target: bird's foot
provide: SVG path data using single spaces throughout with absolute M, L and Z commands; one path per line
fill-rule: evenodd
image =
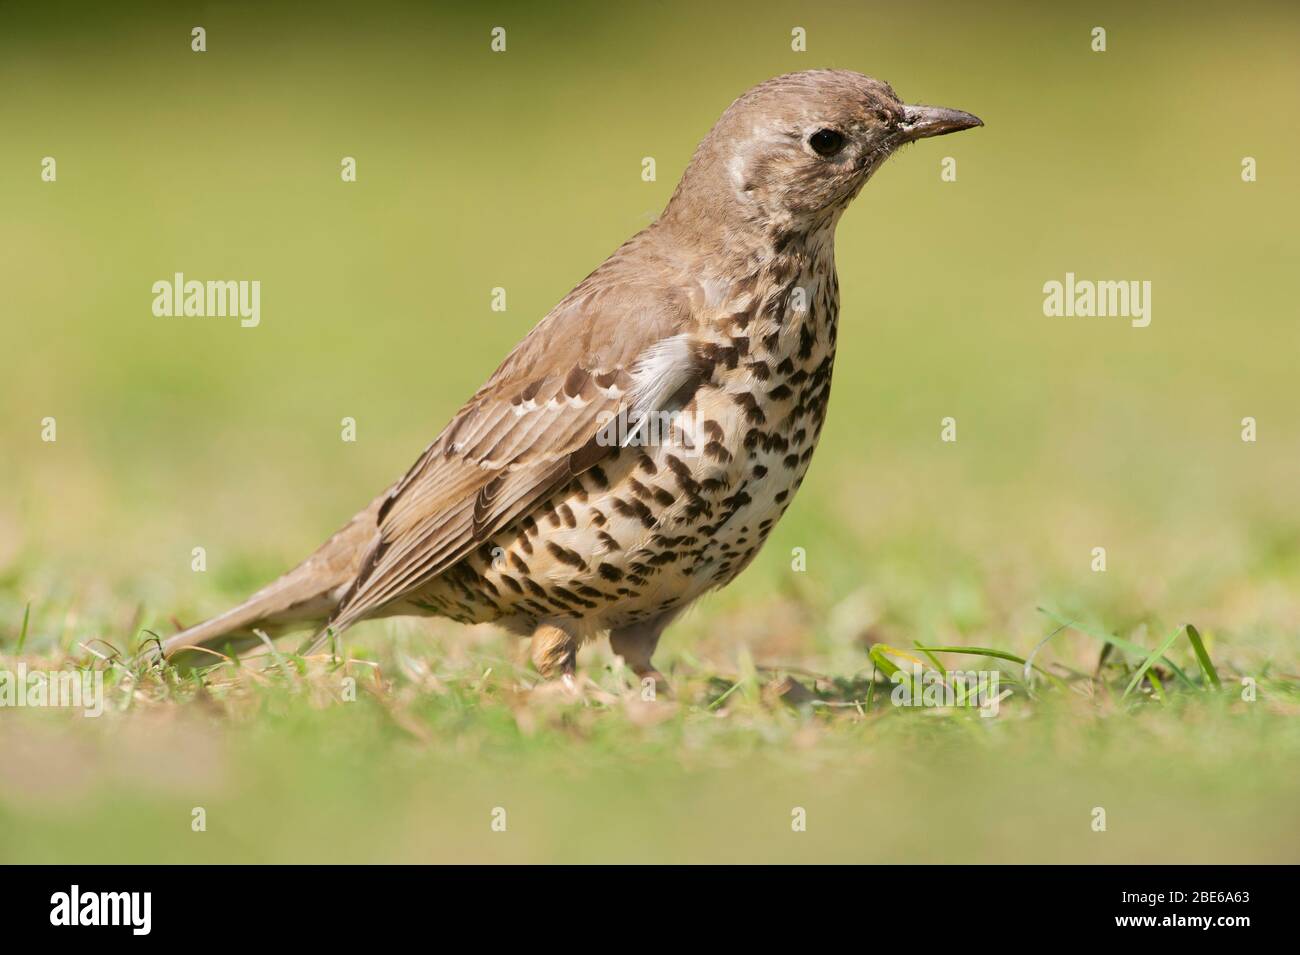
M 578 642 L 572 635 L 557 626 L 543 625 L 537 628 L 532 637 L 530 649 L 530 656 L 534 665 L 540 674 L 548 680 L 567 677 L 572 681 L 576 668 L 576 661 Z

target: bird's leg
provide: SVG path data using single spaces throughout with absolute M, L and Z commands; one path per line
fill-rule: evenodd
M 622 657 L 626 665 L 641 679 L 652 679 L 658 688 L 667 688 L 667 681 L 653 666 L 652 657 L 662 633 L 669 623 L 681 611 L 673 610 L 652 618 L 612 630 L 610 634 L 611 646 L 615 653 Z
M 531 637 L 530 655 L 533 663 L 542 676 L 547 679 L 567 676 L 571 678 L 575 670 L 579 640 L 560 627 L 548 624 L 540 624 Z

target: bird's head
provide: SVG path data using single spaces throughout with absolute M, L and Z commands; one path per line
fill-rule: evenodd
M 848 70 L 813 70 L 781 75 L 750 89 L 729 106 L 697 150 L 669 207 L 669 212 L 713 219 L 734 227 L 747 223 L 782 232 L 809 230 L 834 221 L 879 166 L 906 143 L 982 125 L 977 117 L 955 109 L 903 104 L 888 84 Z

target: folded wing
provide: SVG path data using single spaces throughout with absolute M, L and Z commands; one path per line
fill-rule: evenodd
M 630 421 L 689 399 L 705 371 L 690 348 L 692 319 L 687 302 L 658 288 L 600 284 L 598 272 L 580 286 L 521 342 L 482 389 L 466 404 L 390 492 L 378 511 L 378 538 L 330 625 L 338 630 L 416 592 L 499 529 L 522 516 L 607 454 L 612 445 L 598 435 L 611 419 L 621 415 Z

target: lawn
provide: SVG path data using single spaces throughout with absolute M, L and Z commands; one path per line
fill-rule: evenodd
M 393 627 L 379 654 L 305 660 L 292 655 L 217 666 L 201 676 L 112 664 L 106 670 L 107 713 L 94 719 L 66 711 L 24 710 L 0 723 L 3 845 L 9 861 L 535 861 L 1148 862 L 1295 862 L 1299 784 L 1291 764 L 1300 743 L 1300 697 L 1293 678 L 1264 676 L 1247 702 L 1236 671 L 1199 665 L 1185 634 L 1141 677 L 1138 657 L 1118 650 L 1094 676 L 1049 664 L 1027 685 L 1021 667 L 1004 660 L 967 658 L 967 668 L 1006 666 L 996 716 L 972 706 L 898 708 L 878 666 L 922 655 L 878 646 L 870 668 L 837 678 L 757 667 L 742 652 L 738 668 L 679 658 L 671 697 L 651 699 L 606 653 L 592 654 L 574 688 L 539 683 L 507 642 L 487 636 L 453 651 L 406 625 Z M 1102 642 L 1072 630 L 1052 639 L 1096 648 Z M 936 652 L 950 670 L 959 654 Z

